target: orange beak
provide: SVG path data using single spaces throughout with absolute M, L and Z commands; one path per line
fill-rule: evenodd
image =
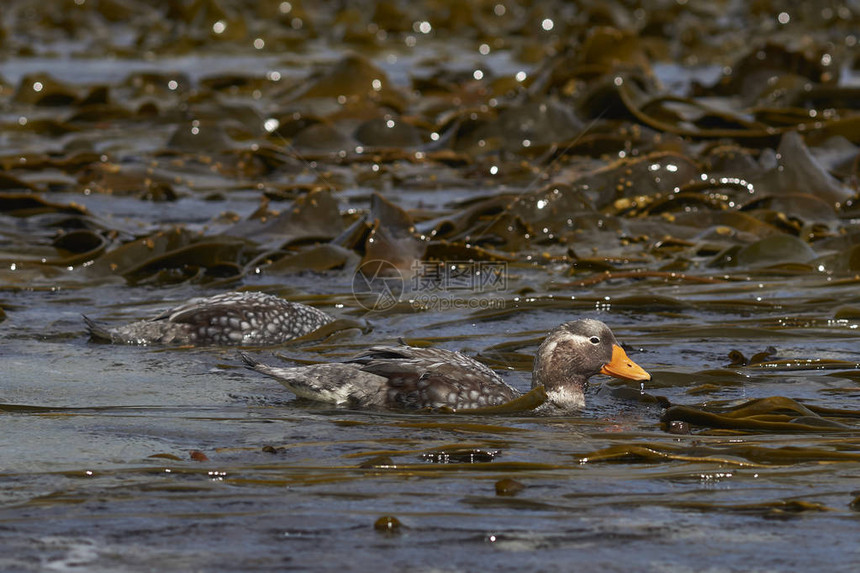
M 611 360 L 601 368 L 600 372 L 613 377 L 639 381 L 650 380 L 652 376 L 629 358 L 624 350 L 618 345 L 613 345 L 613 350 Z

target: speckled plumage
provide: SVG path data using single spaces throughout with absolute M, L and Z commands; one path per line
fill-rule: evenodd
M 374 407 L 404 409 L 438 408 L 471 409 L 502 404 L 515 398 L 520 394 L 505 383 L 499 375 L 484 365 L 458 352 L 437 348 L 395 347 L 380 346 L 374 347 L 346 362 L 314 365 L 292 368 L 267 367 L 243 353 L 243 359 L 250 368 L 273 377 L 286 386 L 298 396 L 316 400 L 360 407 Z
M 248 346 L 277 344 L 305 335 L 332 321 L 332 317 L 316 308 L 288 301 L 276 296 L 258 292 L 230 292 L 209 297 L 192 299 L 181 305 L 165 311 L 154 318 L 135 322 L 115 328 L 105 328 L 84 317 L 92 337 L 118 343 L 147 345 L 152 344 L 166 344 L 207 346 L 242 345 Z
M 458 352 L 436 348 L 419 348 L 404 346 L 375 346 L 346 362 L 284 368 L 265 365 L 243 353 L 242 357 L 248 367 L 276 379 L 299 397 L 348 406 L 403 409 L 446 408 L 464 410 L 501 405 L 518 397 L 522 394 L 507 384 L 497 373 L 479 362 Z M 649 375 L 627 357 L 606 325 L 598 321 L 585 319 L 566 323 L 553 330 L 541 345 L 536 356 L 532 385 L 545 387 L 548 399 L 545 409 L 572 410 L 584 407 L 584 390 L 589 376 L 600 373 L 638 380 L 651 379 Z M 606 369 L 612 364 L 612 373 Z

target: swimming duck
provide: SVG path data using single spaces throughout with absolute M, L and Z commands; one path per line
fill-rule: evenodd
M 247 367 L 276 379 L 299 397 L 318 401 L 350 406 L 404 409 L 441 409 L 466 410 L 500 405 L 520 397 L 521 393 L 504 382 L 498 374 L 483 364 L 458 352 L 436 348 L 419 348 L 403 345 L 399 346 L 375 346 L 344 363 L 326 363 L 289 368 L 274 367 L 261 363 L 244 353 L 242 357 Z M 650 375 L 628 357 L 609 328 L 602 322 L 590 318 L 563 323 L 550 332 L 540 346 L 534 361 L 532 388 L 543 386 L 548 398 L 542 409 L 575 410 L 585 406 L 584 390 L 589 377 L 599 373 L 631 380 L 650 380 Z
M 334 320 L 331 316 L 313 307 L 285 300 L 279 297 L 259 292 L 229 292 L 206 298 L 194 298 L 179 306 L 167 310 L 153 318 L 110 329 L 100 326 L 84 315 L 91 337 L 116 343 L 148 345 L 154 344 L 201 345 L 264 345 L 277 344 L 305 335 Z

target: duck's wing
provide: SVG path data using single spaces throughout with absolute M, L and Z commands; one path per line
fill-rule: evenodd
M 151 320 L 189 325 L 196 343 L 235 344 L 275 344 L 307 334 L 332 321 L 333 317 L 313 307 L 288 301 L 276 296 L 258 292 L 231 292 L 204 298 L 196 298 L 163 312 Z
M 291 302 L 276 296 L 258 292 L 229 292 L 203 298 L 193 298 L 180 305 L 169 309 L 156 316 L 152 320 L 168 320 L 172 322 L 193 323 L 200 322 L 201 318 L 215 316 L 226 316 L 248 318 L 263 320 L 267 318 L 304 312 L 329 322 L 333 319 L 318 309 L 299 303 Z
M 430 408 L 473 409 L 502 404 L 519 397 L 520 393 L 506 384 L 499 375 L 485 365 L 461 353 L 439 348 L 419 348 L 407 346 L 376 346 L 353 358 L 350 362 L 361 365 L 361 371 L 387 378 L 386 402 L 389 407 L 410 408 Z

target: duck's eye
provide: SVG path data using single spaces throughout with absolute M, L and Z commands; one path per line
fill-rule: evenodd
M 589 340 L 592 344 L 596 345 L 600 343 L 600 339 L 596 336 L 592 336 Z

